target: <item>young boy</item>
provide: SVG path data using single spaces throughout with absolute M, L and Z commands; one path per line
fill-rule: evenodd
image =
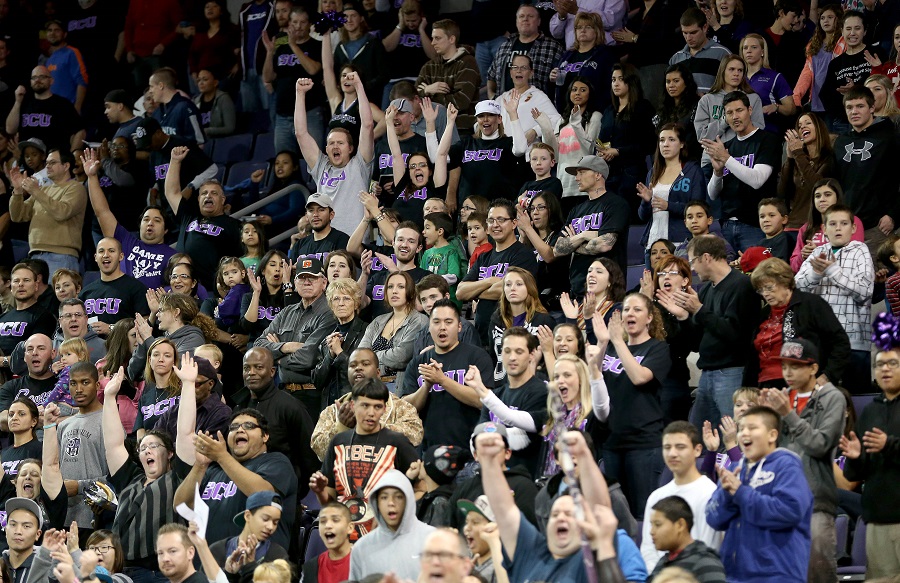
M 467 227 L 468 237 L 474 246 L 474 250 L 469 260 L 469 269 L 473 266 L 477 258 L 482 254 L 490 251 L 494 248 L 488 239 L 487 232 L 487 218 L 485 214 L 477 212 L 473 212 L 467 219 Z
M 318 518 L 319 524 L 319 530 L 326 549 L 314 560 L 308 560 L 303 563 L 302 570 L 302 581 L 309 583 L 314 583 L 346 580 L 349 577 L 351 546 L 350 537 L 354 530 L 349 509 L 343 504 L 336 502 L 329 502 L 320 510 Z
M 683 242 L 677 244 L 675 252 L 676 256 L 686 259 L 688 258 L 687 247 L 691 240 L 695 237 L 708 234 L 713 234 L 723 239 L 720 229 L 712 216 L 710 208 L 705 201 L 697 200 L 689 202 L 685 208 L 685 224 L 690 233 L 690 237 Z M 726 260 L 731 262 L 738 257 L 731 245 L 726 240 Z
M 554 150 L 550 145 L 540 142 L 535 142 L 529 155 L 531 168 L 535 175 L 535 180 L 525 182 L 517 195 L 518 204 L 523 208 L 527 208 L 531 200 L 538 192 L 545 191 L 552 192 L 557 198 L 562 199 L 562 185 L 559 179 L 551 175 L 552 170 L 556 163 Z
M 656 550 L 664 554 L 655 565 L 648 580 L 654 579 L 663 569 L 670 567 L 679 567 L 694 575 L 702 583 L 726 583 L 725 572 L 718 554 L 703 542 L 694 539 L 692 532 L 695 522 L 695 514 L 689 504 L 681 496 L 673 495 L 661 499 L 652 506 L 652 511 L 646 514 L 649 524 L 649 532 L 652 543 Z M 699 519 L 705 521 L 705 516 L 700 514 Z
M 806 583 L 810 549 L 810 525 L 813 507 L 813 497 L 806 479 L 801 458 L 791 451 L 777 447 L 781 419 L 773 409 L 759 406 L 749 409 L 739 422 L 739 440 L 745 455 L 734 472 L 718 467 L 720 482 L 706 509 L 706 520 L 711 527 L 726 532 L 720 553 L 730 581 L 751 582 L 769 581 L 775 575 L 780 583 Z
M 430 317 L 433 306 L 438 301 L 444 299 L 450 299 L 450 286 L 442 276 L 431 274 L 422 278 L 416 286 L 416 293 L 424 314 Z M 477 331 L 469 320 L 461 319 L 461 330 L 458 335 L 459 342 L 481 346 Z M 414 341 L 413 348 L 413 355 L 421 354 L 424 350 L 432 348 L 434 344 L 430 331 L 430 327 L 426 326 L 420 330 Z
M 473 501 L 462 499 L 457 502 L 458 509 L 462 512 L 465 519 L 465 525 L 463 531 L 467 546 L 474 559 L 472 573 L 480 576 L 486 581 L 494 583 L 498 580 L 494 571 L 501 571 L 505 574 L 502 565 L 502 556 L 499 552 L 495 557 L 491 543 L 493 539 L 500 543 L 494 516 L 486 495 L 480 495 Z M 502 552 L 498 547 L 496 550 Z
M 786 232 L 784 228 L 788 221 L 788 211 L 785 203 L 782 199 L 764 198 L 758 204 L 759 227 L 766 236 L 755 245 L 749 248 L 742 254 L 738 265 L 744 273 L 751 273 L 760 262 L 771 257 L 777 257 L 789 263 L 791 254 L 796 243 L 796 233 Z
M 715 471 L 716 467 L 728 467 L 737 462 L 741 459 L 742 454 L 737 442 L 737 428 L 736 424 L 748 410 L 760 404 L 760 390 L 755 387 L 741 387 L 732 394 L 734 417 L 723 417 L 719 426 L 721 434 L 721 440 L 718 432 L 713 429 L 709 421 L 704 422 L 703 431 L 703 439 L 707 452 L 700 471 L 712 479 L 716 478 Z M 720 443 L 724 446 L 725 453 L 719 453 Z
M 443 199 L 435 197 L 431 197 L 425 200 L 423 207 L 423 217 L 433 213 L 442 213 L 449 214 L 445 201 Z
M 416 496 L 416 516 L 421 521 L 435 527 L 449 526 L 452 522 L 452 514 L 455 510 L 449 502 L 455 490 L 455 479 L 461 469 L 471 457 L 467 450 L 453 445 L 434 445 L 424 452 L 421 460 L 413 463 L 406 473 L 413 485 Z
M 243 565 L 241 569 L 241 573 L 251 574 L 257 565 L 267 561 L 273 561 L 277 559 L 290 560 L 288 553 L 283 547 L 269 539 L 274 534 L 281 519 L 283 508 L 281 496 L 277 492 L 271 491 L 260 491 L 250 495 L 247 499 L 245 510 L 233 518 L 234 522 L 242 526 L 241 533 L 236 537 L 221 540 L 211 545 L 210 550 L 220 567 L 224 568 L 228 557 L 238 545 L 238 542 L 246 544 L 250 536 L 255 537 L 259 544 L 254 561 Z
M 884 242 L 879 249 L 877 256 L 880 263 L 892 269 L 894 273 L 888 277 L 885 283 L 886 291 L 886 301 L 892 313 L 895 317 L 900 316 L 900 244 L 900 236 L 892 234 Z
M 848 207 L 837 203 L 824 212 L 825 233 L 829 242 L 812 252 L 802 264 L 795 280 L 797 290 L 817 294 L 828 302 L 849 337 L 851 345 L 851 357 L 843 377 L 851 393 L 866 393 L 871 391 L 871 317 L 871 302 L 874 286 L 874 267 L 871 255 L 865 243 L 851 240 L 856 230 L 853 211 Z
M 425 215 L 423 235 L 427 249 L 423 254 L 419 264 L 421 268 L 443 277 L 449 285 L 450 300 L 461 306 L 455 295 L 457 284 L 467 270 L 464 261 L 460 256 L 459 247 L 447 241 L 453 234 L 453 221 L 449 215 L 440 212 Z
M 846 408 L 846 401 L 842 393 L 830 383 L 819 385 L 817 381 L 819 353 L 818 348 L 809 340 L 797 338 L 784 342 L 780 353 L 783 377 L 789 390 L 762 389 L 761 401 L 781 416 L 781 445 L 801 456 L 805 475 L 814 495 L 814 509 L 811 526 L 812 545 L 809 561 L 810 583 L 831 583 L 837 579 L 835 545 L 835 517 L 838 507 L 837 490 L 833 467 L 834 454 L 844 429 Z

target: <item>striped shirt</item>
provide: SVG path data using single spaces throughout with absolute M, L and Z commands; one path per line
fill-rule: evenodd
M 696 54 L 692 55 L 690 49 L 687 45 L 671 57 L 668 64 L 672 65 L 685 61 L 698 86 L 698 90 L 702 94 L 708 93 L 715 80 L 721 60 L 730 54 L 730 50 L 715 41 L 709 40 Z

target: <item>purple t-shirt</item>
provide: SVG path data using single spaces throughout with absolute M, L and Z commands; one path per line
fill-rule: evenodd
M 176 252 L 172 247 L 164 244 L 147 244 L 120 225 L 116 225 L 115 238 L 121 243 L 124 259 L 121 263 L 121 269 L 125 274 L 135 278 L 149 288 L 154 289 L 164 285 L 163 275 L 169 260 Z

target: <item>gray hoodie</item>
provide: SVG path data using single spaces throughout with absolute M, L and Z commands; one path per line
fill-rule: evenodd
M 368 575 L 393 571 L 400 580 L 417 580 L 420 570 L 419 556 L 427 536 L 435 528 L 416 519 L 416 503 L 411 483 L 403 473 L 395 469 L 391 469 L 379 480 L 369 497 L 379 527 L 364 536 L 354 545 L 351 555 L 349 579 L 359 580 Z M 378 511 L 377 499 L 379 491 L 387 487 L 394 487 L 400 489 L 406 497 L 406 504 L 401 522 L 396 532 L 390 529 Z
M 165 336 L 175 344 L 179 356 L 185 352 L 193 353 L 195 349 L 205 343 L 205 339 L 200 328 L 187 323 L 174 332 Z M 159 337 L 152 337 L 139 344 L 132 355 L 127 370 L 129 379 L 142 379 L 150 347 Z

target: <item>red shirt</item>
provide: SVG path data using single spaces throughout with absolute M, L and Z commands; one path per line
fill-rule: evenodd
M 783 318 L 787 305 L 780 307 L 772 307 L 769 318 L 760 324 L 758 333 L 754 341 L 754 346 L 758 352 L 760 369 L 758 381 L 763 382 L 782 378 L 780 355 L 783 342 Z
M 340 583 L 349 579 L 349 575 L 350 559 L 351 553 L 349 553 L 343 558 L 336 560 L 331 560 L 327 550 L 319 555 L 318 560 L 318 583 Z

